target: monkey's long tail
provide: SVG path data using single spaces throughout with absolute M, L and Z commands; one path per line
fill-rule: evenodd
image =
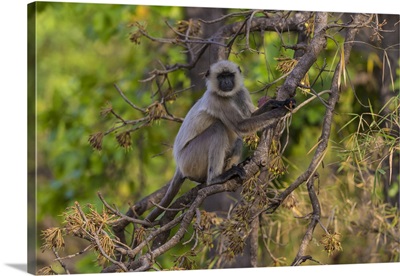
M 158 216 L 164 212 L 165 207 L 166 209 L 179 191 L 185 179 L 182 175 L 182 173 L 178 170 L 176 170 L 175 174 L 172 180 L 169 182 L 167 191 L 162 199 L 158 204 L 160 206 L 164 209 L 157 207 L 150 212 L 149 214 L 146 218 L 147 221 L 153 222 Z

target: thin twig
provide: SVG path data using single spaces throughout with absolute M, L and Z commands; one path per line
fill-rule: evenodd
M 297 254 L 295 258 L 292 263 L 292 266 L 298 265 L 313 257 L 309 256 L 305 256 L 305 252 L 308 245 L 312 238 L 314 230 L 320 219 L 321 213 L 321 209 L 319 201 L 314 189 L 314 182 L 318 175 L 319 174 L 315 174 L 312 179 L 307 182 L 307 187 L 309 196 L 313 211 L 311 216 L 311 220 L 305 234 L 303 238 Z
M 57 261 L 66 259 L 70 259 L 75 257 L 84 253 L 90 249 L 94 248 L 93 247 L 92 243 L 91 245 L 90 243 L 87 247 L 80 251 L 76 253 L 66 256 L 62 257 L 57 257 L 59 258 L 55 259 Z
M 60 257 L 58 253 L 55 249 L 56 248 L 52 247 L 52 250 L 54 254 L 56 257 L 56 259 L 60 264 L 63 268 L 66 273 L 66 274 L 70 274 L 70 272 L 65 264 Z
M 103 256 L 112 263 L 116 265 L 122 269 L 123 271 L 127 272 L 128 270 L 126 266 L 125 266 L 123 262 L 121 262 L 117 261 L 112 258 L 106 253 L 101 245 L 99 238 L 96 234 L 93 238 L 97 246 L 98 250 L 100 250 L 101 255 Z
M 158 235 L 163 232 L 173 228 L 176 225 L 183 219 L 183 215 L 180 215 L 169 222 L 163 226 L 153 231 L 148 235 L 144 241 L 143 241 L 133 249 L 129 250 L 123 249 L 119 249 L 117 248 L 118 251 L 133 258 L 152 240 Z M 104 272 L 108 272 L 113 270 L 106 269 Z
M 262 10 L 256 10 L 252 12 L 249 18 L 246 22 L 246 49 L 250 49 L 249 37 L 250 35 L 251 23 L 255 14 L 261 11 Z
M 100 192 L 97 192 L 98 196 L 106 208 L 114 214 L 122 218 L 123 219 L 133 223 L 141 224 L 142 225 L 148 227 L 154 226 L 154 223 L 151 223 L 147 221 L 133 218 L 121 213 L 117 210 L 113 208 L 106 202 L 104 198 Z
M 187 208 L 188 207 L 176 208 L 172 208 L 164 207 L 160 205 L 153 201 L 151 201 L 152 204 L 158 208 L 163 210 L 165 211 L 169 211 L 178 212 L 183 210 Z
M 118 86 L 117 84 L 114 84 L 114 86 L 124 100 L 133 108 L 143 113 L 146 113 L 146 110 L 137 106 L 134 104 L 129 100 Z
M 127 126 L 128 125 L 136 125 L 142 123 L 144 123 L 141 125 L 129 131 L 131 132 L 140 128 L 148 125 L 150 119 L 147 115 L 146 117 L 135 120 L 123 121 L 121 125 L 116 126 L 104 132 L 104 135 L 107 135 L 117 130 Z
M 253 10 L 248 10 L 250 11 L 237 12 L 231 13 L 220 17 L 216 19 L 207 21 L 202 19 L 199 19 L 199 21 L 204 23 L 207 24 L 211 24 L 216 23 L 222 21 L 227 18 L 232 17 L 239 16 L 248 15 L 253 13 Z

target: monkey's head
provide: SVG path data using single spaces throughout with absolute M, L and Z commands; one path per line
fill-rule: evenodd
M 207 81 L 206 83 L 208 90 L 214 92 L 218 95 L 224 97 L 228 97 L 232 96 L 239 90 L 243 87 L 243 78 L 239 66 L 234 63 L 227 60 L 222 60 L 212 65 L 206 74 Z

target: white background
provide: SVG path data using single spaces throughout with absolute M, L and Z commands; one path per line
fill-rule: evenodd
M 28 1 L 18 0 L 1 1 L 0 14 L 0 55 L 0 81 L 0 151 L 1 161 L 0 170 L 1 174 L 0 181 L 1 188 L 0 199 L 0 275 L 26 275 L 27 253 L 26 209 L 27 187 L 27 119 L 27 71 L 26 62 L 27 44 L 26 39 L 27 35 L 26 24 Z M 247 0 L 242 4 L 238 1 L 216 1 L 202 0 L 199 5 L 194 1 L 169 1 L 162 1 L 162 5 L 177 6 L 195 6 L 249 8 L 256 8 L 323 11 L 337 11 L 400 14 L 398 2 L 389 0 L 368 0 L 358 1 L 342 0 L 326 1 L 316 0 L 308 1 L 304 0 L 278 1 Z M 395 264 L 377 264 L 299 267 L 294 269 L 289 267 L 245 270 L 241 269 L 229 270 L 207 271 L 207 274 L 224 273 L 241 273 L 271 274 L 269 275 L 292 273 L 296 275 L 347 275 L 351 272 L 364 275 L 377 274 L 395 275 L 400 269 L 400 263 Z M 110 3 L 160 5 L 160 2 L 154 1 L 67 1 L 74 2 Z M 199 271 L 191 271 L 191 275 L 205 272 Z

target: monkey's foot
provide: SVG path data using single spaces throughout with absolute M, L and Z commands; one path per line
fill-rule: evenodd
M 241 179 L 239 180 L 244 180 L 246 176 L 246 172 L 245 171 L 242 167 L 236 166 L 232 166 L 231 168 L 220 175 L 211 180 L 207 185 L 221 184 L 233 178 L 234 177 L 238 177 Z
M 246 178 L 246 174 L 245 170 L 241 167 L 234 165 L 236 166 L 233 166 L 230 170 L 234 171 L 232 172 L 232 176 L 231 178 L 235 176 L 237 176 L 241 179 L 239 180 L 244 180 Z

